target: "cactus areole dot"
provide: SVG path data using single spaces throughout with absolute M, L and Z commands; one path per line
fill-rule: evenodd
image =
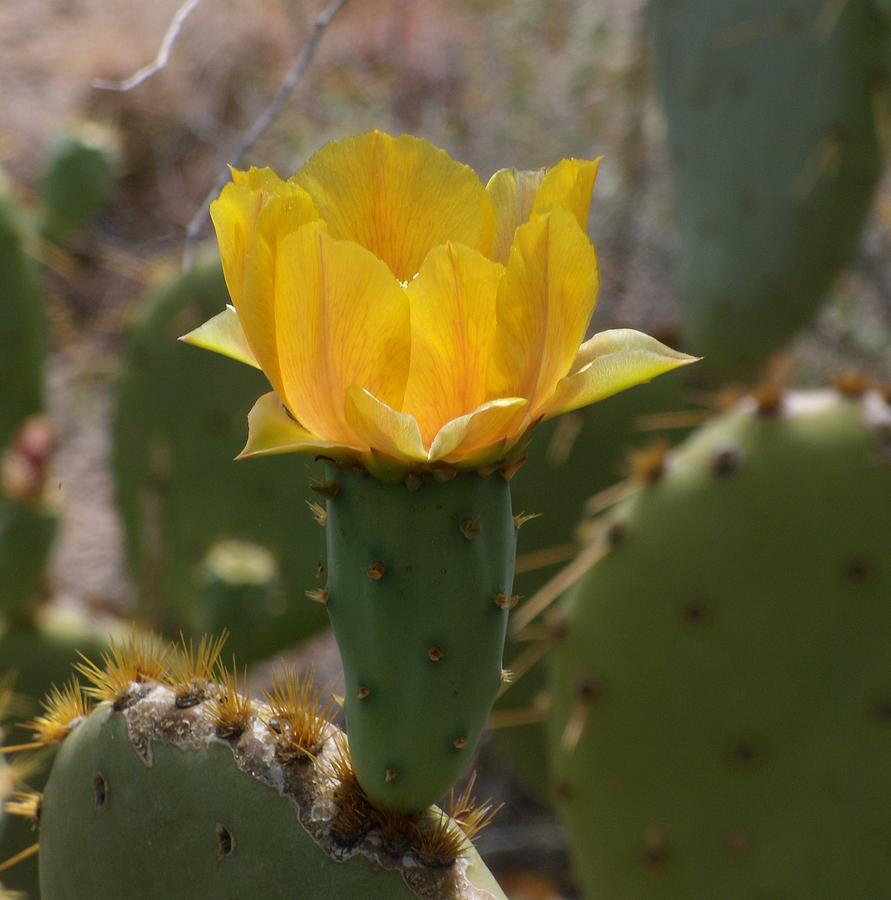
M 529 433 L 539 421 L 585 406 L 694 360 L 629 328 L 602 332 L 585 341 L 600 282 L 595 251 L 585 232 L 598 161 L 568 159 L 540 172 L 497 171 L 485 187 L 474 172 L 422 139 L 371 132 L 324 146 L 287 182 L 266 168 L 236 172 L 211 208 L 232 305 L 183 339 L 262 370 L 273 389 L 254 404 L 242 458 L 301 451 L 327 460 L 326 480 L 312 486 L 327 505 L 327 607 L 344 662 L 350 744 L 360 783 L 374 802 L 399 810 L 421 810 L 448 790 L 472 754 L 500 684 L 508 606 L 491 602 L 497 596 L 511 597 L 516 538 L 508 482 L 521 463 Z

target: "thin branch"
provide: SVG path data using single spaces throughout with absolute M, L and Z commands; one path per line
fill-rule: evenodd
M 290 95 L 314 57 L 324 32 L 348 0 L 332 0 L 316 18 L 309 38 L 299 56 L 287 74 L 277 94 L 243 139 L 230 160 L 230 166 L 238 168 L 245 156 L 281 113 Z M 230 176 L 227 170 L 221 175 L 208 192 L 186 229 L 183 262 L 183 268 L 187 271 L 191 268 L 194 252 L 194 246 L 206 223 L 209 205 L 226 184 Z
M 123 80 L 113 80 L 95 79 L 92 86 L 97 89 L 122 92 L 130 91 L 166 67 L 173 46 L 185 21 L 201 0 L 185 0 L 174 15 L 165 33 L 155 59 L 128 78 Z

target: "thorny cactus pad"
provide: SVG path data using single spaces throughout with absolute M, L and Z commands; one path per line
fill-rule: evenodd
M 825 4 L 807 0 L 662 0 L 648 4 L 656 72 L 667 120 L 677 224 L 681 237 L 678 297 L 688 338 L 715 371 L 747 378 L 812 316 L 831 284 L 856 253 L 863 223 L 871 208 L 887 150 L 888 89 L 891 31 L 876 2 Z
M 126 896 L 135 900 L 251 897 L 429 898 L 439 900 L 503 900 L 504 896 L 467 839 L 490 816 L 488 806 L 474 808 L 463 794 L 453 805 L 454 819 L 434 808 L 406 817 L 374 808 L 358 784 L 344 737 L 326 718 L 310 680 L 284 672 L 262 702 L 239 692 L 235 673 L 218 668 L 222 640 L 205 640 L 196 648 L 185 643 L 178 651 L 154 641 L 136 639 L 106 655 L 103 665 L 83 665 L 99 704 L 89 715 L 60 696 L 48 699 L 40 726 L 50 739 L 63 740 L 43 796 L 39 799 L 41 894 L 46 899 Z
M 891 668 L 887 638 L 891 624 L 891 570 L 887 544 L 891 528 L 891 409 L 876 391 L 848 397 L 830 390 L 785 394 L 767 389 L 716 419 L 662 459 L 640 460 L 638 492 L 609 511 L 596 527 L 605 552 L 570 597 L 564 640 L 556 649 L 551 736 L 558 798 L 576 853 L 577 868 L 589 896 L 614 900 L 781 897 L 834 898 L 884 896 L 891 881 L 891 770 Z

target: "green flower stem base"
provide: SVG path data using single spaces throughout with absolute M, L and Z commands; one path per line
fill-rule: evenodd
M 469 762 L 501 683 L 503 650 L 515 563 L 516 529 L 512 514 L 509 484 L 497 473 L 485 478 L 475 473 L 460 474 L 443 483 L 431 478 L 411 484 L 384 484 L 367 475 L 328 466 L 326 483 L 317 487 L 326 494 L 328 571 L 327 606 L 344 665 L 346 714 L 353 761 L 362 787 L 375 804 L 401 811 L 422 810 L 449 790 Z

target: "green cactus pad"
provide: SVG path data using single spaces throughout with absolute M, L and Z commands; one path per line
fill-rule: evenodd
M 191 630 L 196 634 L 228 632 L 227 651 L 240 660 L 252 660 L 261 658 L 282 639 L 279 621 L 286 611 L 286 592 L 280 578 L 278 564 L 274 556 L 265 548 L 249 542 L 234 540 L 222 540 L 212 546 L 204 560 L 200 592 L 195 604 Z
M 642 388 L 624 392 L 588 408 L 558 418 L 538 427 L 529 446 L 527 462 L 511 482 L 514 510 L 538 516 L 520 529 L 518 537 L 518 568 L 514 584 L 515 592 L 528 600 L 559 570 L 567 557 L 556 554 L 552 565 L 529 570 L 521 569 L 519 565 L 555 548 L 570 552 L 577 539 L 576 530 L 586 502 L 591 496 L 613 484 L 624 472 L 627 448 L 663 438 L 664 433 L 650 428 L 643 432 L 640 427 L 646 416 L 682 412 L 687 408 L 682 373 L 671 373 Z M 499 750 L 503 751 L 523 783 L 540 801 L 548 799 L 548 766 L 544 729 L 540 723 L 499 728 L 493 732 Z M 496 703 L 496 710 L 527 709 L 547 703 L 546 658 L 523 676 Z M 528 641 L 512 643 L 508 637 L 505 667 L 509 669 L 530 646 Z
M 891 570 L 887 544 L 891 529 L 891 410 L 875 391 L 857 399 L 823 391 L 745 402 L 698 432 L 670 456 L 662 476 L 610 512 L 601 525 L 611 547 L 570 596 L 565 639 L 556 652 L 551 739 L 558 793 L 587 895 L 617 900 L 806 897 L 810 900 L 884 896 L 891 880 L 891 654 Z
M 231 742 L 218 738 L 206 703 L 180 709 L 171 690 L 161 687 L 142 688 L 119 713 L 103 702 L 64 742 L 55 761 L 43 798 L 40 831 L 41 896 L 46 900 L 81 900 L 86 897 L 126 897 L 135 900 L 220 900 L 224 898 L 336 898 L 363 900 L 406 898 L 504 900 L 503 894 L 468 844 L 467 855 L 445 868 L 433 869 L 387 855 L 378 844 L 366 841 L 347 849 L 334 843 L 328 826 L 338 807 L 323 763 L 334 748 L 335 729 L 313 760 L 283 765 L 276 761 L 271 730 L 257 719 Z
M 705 357 L 705 364 L 727 374 L 747 376 L 809 319 L 854 251 L 882 168 L 881 123 L 889 115 L 888 63 L 891 58 L 888 24 L 871 2 L 829 5 L 808 0 L 660 0 L 649 4 L 657 74 L 667 119 L 677 222 L 682 236 L 679 295 L 690 347 Z
M 125 525 L 129 560 L 137 580 L 144 613 L 172 634 L 182 629 L 200 634 L 208 622 L 222 626 L 218 611 L 204 606 L 215 601 L 211 591 L 206 591 L 206 555 L 222 540 L 251 542 L 273 555 L 280 575 L 274 603 L 264 598 L 250 610 L 252 639 L 238 649 L 263 658 L 312 634 L 325 624 L 324 611 L 306 599 L 304 591 L 320 584 L 315 578 L 324 550 L 324 532 L 313 520 L 305 502 L 313 496 L 306 485 L 312 464 L 291 457 L 232 462 L 245 441 L 247 414 L 253 401 L 268 388 L 259 372 L 209 353 L 201 353 L 178 342 L 177 338 L 224 307 L 228 296 L 218 262 L 172 280 L 146 301 L 140 320 L 131 328 L 125 371 L 119 387 L 114 452 L 117 500 Z
M 50 146 L 46 155 L 40 186 L 40 198 L 42 202 L 42 215 L 41 230 L 45 237 L 60 243 L 77 231 L 89 226 L 107 204 L 117 176 L 118 158 L 117 139 L 112 131 L 95 123 L 86 123 L 75 131 L 58 137 Z
M 30 713 L 38 714 L 36 699 L 46 694 L 52 685 L 62 685 L 71 674 L 71 660 L 76 658 L 78 650 L 97 656 L 106 644 L 94 637 L 94 630 L 69 624 L 42 621 L 36 624 L 18 626 L 0 633 L 0 662 L 4 670 L 14 677 L 13 686 L 15 693 L 29 703 Z M 30 857 L 3 874 L 3 883 L 8 889 L 20 891 L 33 900 L 39 898 L 37 857 Z M 0 841 L 0 862 L 12 856 L 37 839 L 29 821 L 17 817 L 10 817 Z M 32 740 L 32 733 L 14 720 L 6 724 L 7 743 L 23 743 Z M 27 779 L 29 787 L 39 790 L 43 785 L 47 770 L 45 766 Z
M 41 410 L 43 405 L 43 367 L 45 356 L 46 327 L 35 268 L 24 251 L 22 235 L 15 220 L 14 210 L 5 199 L 0 198 L 0 272 L 2 276 L 2 293 L 0 297 L 0 454 L 10 442 L 26 418 Z
M 497 473 L 485 479 L 475 473 L 460 474 L 442 484 L 429 477 L 415 490 L 328 466 L 324 491 L 337 495 L 327 501 L 328 594 L 327 606 L 343 661 L 345 704 L 353 759 L 360 782 L 374 803 L 407 812 L 424 808 L 447 792 L 469 763 L 501 681 L 503 648 L 514 569 L 516 538 L 508 483 Z
M 49 554 L 56 533 L 57 519 L 55 513 L 39 506 L 17 503 L 0 497 L 0 611 L 8 628 L 29 621 L 38 597 L 40 586 L 45 577 Z M 8 666 L 8 660 L 3 660 L 4 667 Z

